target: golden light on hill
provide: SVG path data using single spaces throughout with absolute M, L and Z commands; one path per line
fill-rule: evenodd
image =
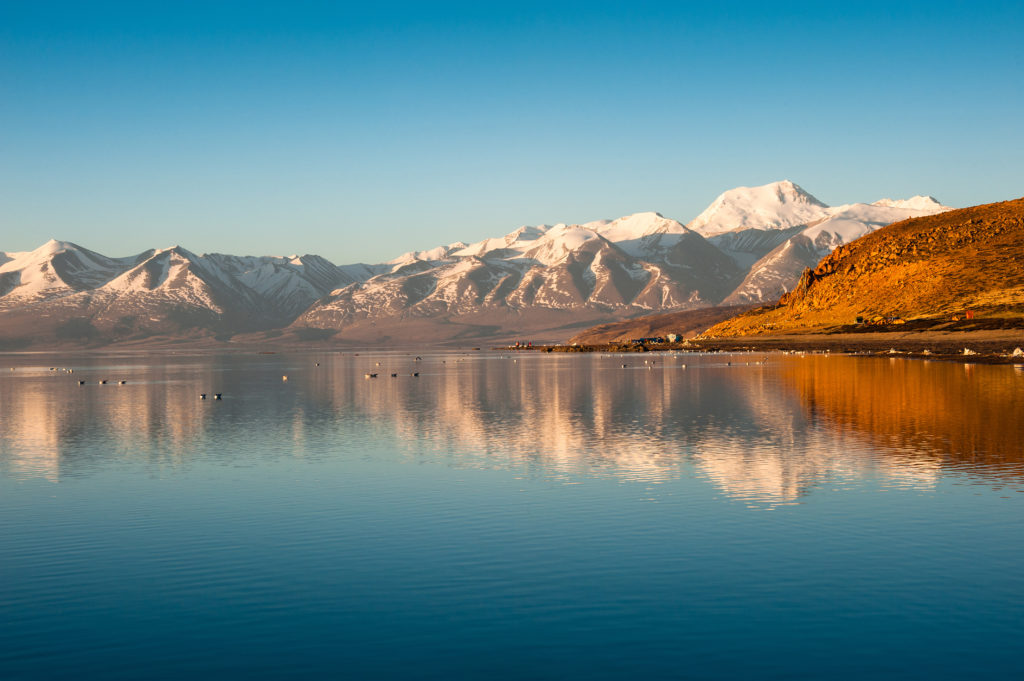
M 761 308 L 713 326 L 706 335 L 719 337 L 856 330 L 858 326 L 909 324 L 905 330 L 966 330 L 1020 327 L 1024 319 L 1024 199 L 978 206 L 896 223 L 839 248 L 821 261 L 813 271 L 807 270 L 796 288 L 781 299 L 778 306 Z

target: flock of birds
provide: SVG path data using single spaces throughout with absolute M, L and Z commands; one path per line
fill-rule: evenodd
M 54 372 L 66 373 L 70 374 L 75 372 L 72 368 L 60 367 L 49 367 L 49 371 Z M 110 383 L 109 379 L 100 379 L 96 383 L 103 385 Z M 127 380 L 118 380 L 113 382 L 119 385 L 123 385 L 127 384 Z M 86 385 L 88 381 L 84 380 L 78 380 L 78 385 Z M 12 366 L 11 371 L 16 370 Z
M 766 364 L 767 358 L 765 358 L 752 362 L 746 362 L 743 364 L 747 366 L 756 365 L 761 365 Z M 657 364 L 657 360 L 644 360 L 643 364 L 645 365 L 647 369 L 653 369 Z M 629 368 L 630 364 L 626 363 L 622 363 L 620 368 Z M 683 369 L 687 368 L 687 364 L 682 362 L 679 366 Z M 725 362 L 725 366 L 732 366 L 733 362 L 729 361 Z
M 364 374 L 364 378 L 369 379 L 373 379 L 378 378 L 380 372 L 368 372 Z M 400 375 L 396 372 L 390 372 L 390 378 L 396 378 Z M 410 376 L 415 377 L 420 377 L 420 372 L 410 372 Z M 416 356 L 414 361 L 418 362 L 422 361 L 422 357 Z M 382 366 L 382 362 L 376 362 L 376 366 L 378 367 Z M 287 380 L 286 375 L 283 379 Z
M 206 400 L 211 397 L 215 400 L 223 400 L 223 393 L 199 393 L 199 400 Z M 62 367 L 49 367 L 50 372 L 73 373 L 74 369 Z M 652 370 L 657 364 L 659 360 L 651 359 L 644 359 L 643 365 Z M 364 374 L 364 379 L 375 379 L 379 377 L 380 373 L 376 371 L 371 371 Z M 767 357 L 753 362 L 746 362 L 745 365 L 762 365 L 766 363 Z M 128 380 L 118 380 L 113 382 L 121 386 L 127 384 Z M 102 385 L 110 383 L 109 379 L 101 379 L 96 382 Z M 420 377 L 420 371 L 415 371 L 408 374 L 412 377 Z M 518 359 L 502 355 L 502 359 L 512 359 L 514 363 L 518 363 Z M 390 377 L 395 378 L 399 377 L 399 372 L 390 372 Z M 83 386 L 87 384 L 87 380 L 78 380 L 78 385 Z M 282 381 L 286 383 L 289 379 L 289 375 L 282 375 Z M 629 368 L 630 364 L 621 362 L 621 368 Z M 414 362 L 422 362 L 422 357 L 416 356 Z M 681 363 L 679 368 L 686 369 L 688 364 Z M 733 362 L 725 362 L 725 366 L 732 366 Z M 376 362 L 376 367 L 382 367 L 382 362 Z M 456 362 L 462 362 L 465 358 L 459 358 Z M 320 363 L 316 361 L 315 366 L 320 368 Z M 611 355 L 601 355 L 601 357 L 611 357 Z M 441 360 L 442 364 L 446 364 L 446 360 Z M 10 371 L 16 371 L 13 366 Z

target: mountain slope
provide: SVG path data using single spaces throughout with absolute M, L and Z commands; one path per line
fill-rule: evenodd
M 884 227 L 832 252 L 812 270 L 805 270 L 796 289 L 784 296 L 777 307 L 756 310 L 710 328 L 707 335 L 718 336 L 815 332 L 853 325 L 857 316 L 869 320 L 897 318 L 911 322 L 910 329 L 923 325 L 940 329 L 970 309 L 976 317 L 975 326 L 998 322 L 998 318 L 1018 319 L 1024 315 L 1024 199 L 984 205 L 908 220 Z

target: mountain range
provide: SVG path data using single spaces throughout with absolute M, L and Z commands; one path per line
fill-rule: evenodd
M 657 312 L 772 301 L 796 286 L 802 272 L 837 247 L 895 221 L 952 210 L 929 196 L 829 207 L 791 181 L 728 190 L 687 225 L 653 212 L 587 223 L 522 227 L 506 235 L 469 244 L 461 242 L 407 253 L 385 263 L 338 265 L 316 255 L 282 257 L 197 254 L 177 246 L 114 259 L 71 243 L 53 240 L 30 252 L 0 252 L 0 347 L 15 348 L 48 343 L 93 344 L 208 338 L 258 341 L 290 339 L 398 343 L 523 337 L 562 340 L 573 331 L 593 324 Z

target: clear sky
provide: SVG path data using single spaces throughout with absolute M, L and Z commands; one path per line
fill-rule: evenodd
M 1024 196 L 1024 2 L 579 2 L 359 3 L 323 2 L 0 2 L 0 251 L 28 250 L 55 236 L 116 257 L 176 243 L 194 251 L 245 254 L 319 253 L 339 264 L 387 260 L 404 251 L 501 235 L 523 224 L 580 222 L 652 209 L 686 223 L 725 189 L 790 178 L 830 205 L 930 193 L 948 205 L 962 206 Z

